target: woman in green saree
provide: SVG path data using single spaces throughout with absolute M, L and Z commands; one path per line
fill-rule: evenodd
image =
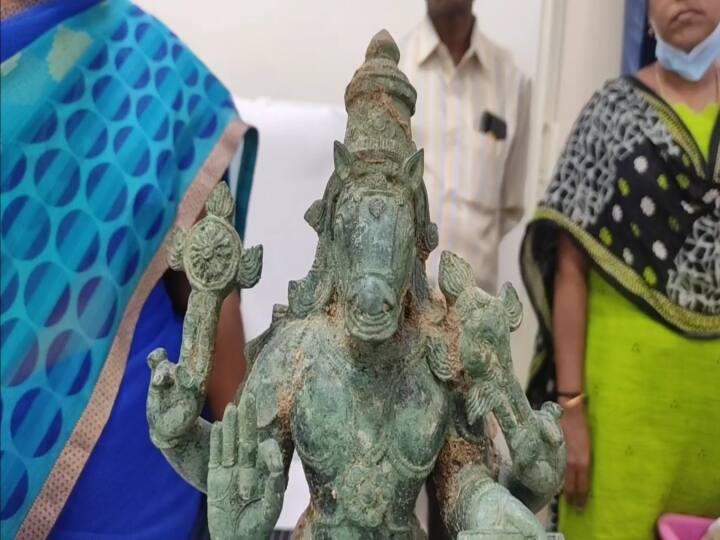
M 720 129 L 718 119 L 720 95 L 720 3 L 715 0 L 649 0 L 650 19 L 658 39 L 658 62 L 629 77 L 610 81 L 584 108 L 571 134 L 546 195 L 526 233 L 522 249 L 523 275 L 541 324 L 538 348 L 528 392 L 534 401 L 555 397 L 565 409 L 563 424 L 568 450 L 568 468 L 559 510 L 560 528 L 568 540 L 654 538 L 655 522 L 661 513 L 672 512 L 711 516 L 720 515 L 720 446 L 717 441 L 717 427 L 720 423 L 720 175 Z

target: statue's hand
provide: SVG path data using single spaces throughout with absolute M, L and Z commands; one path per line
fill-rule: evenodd
M 492 481 L 480 486 L 476 490 L 463 492 L 464 500 L 460 507 L 463 511 L 460 515 L 460 522 L 462 526 L 457 536 L 457 540 L 486 540 L 502 538 L 521 538 L 529 540 L 538 540 L 546 538 L 543 527 L 530 510 L 509 493 L 507 489 Z
M 558 491 L 563 480 L 566 461 L 566 454 L 563 435 L 559 422 L 562 411 L 556 403 L 544 403 L 540 411 L 534 411 L 534 421 L 525 424 L 515 432 L 508 442 L 513 459 L 513 467 L 515 476 L 528 488 L 535 491 Z
M 257 433 L 257 421 L 254 399 L 251 394 L 246 394 L 238 407 L 230 403 L 225 411 L 222 423 L 216 422 L 212 427 L 210 443 L 210 457 L 207 482 L 208 508 L 208 522 L 212 540 L 256 539 L 261 540 L 267 539 L 280 514 L 286 482 L 281 451 L 276 439 L 268 438 L 258 444 Z
M 161 448 L 171 446 L 176 440 L 189 431 L 195 420 L 199 416 L 204 398 L 204 394 L 199 386 L 189 374 L 186 367 L 181 363 L 176 365 L 170 362 L 164 349 L 160 348 L 150 353 L 147 360 L 151 370 L 151 376 L 146 409 L 151 438 L 156 445 Z

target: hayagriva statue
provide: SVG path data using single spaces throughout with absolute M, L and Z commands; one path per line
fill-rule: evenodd
M 152 439 L 185 480 L 207 494 L 209 530 L 214 540 L 266 539 L 279 517 L 293 448 L 301 456 L 312 500 L 297 526 L 296 539 L 425 539 L 413 509 L 420 489 L 432 474 L 446 527 L 456 538 L 503 538 L 513 532 L 525 538 L 546 537 L 532 512 L 540 508 L 560 489 L 566 456 L 556 406 L 548 404 L 540 411 L 532 411 L 512 371 L 509 336 L 521 324 L 522 308 L 514 290 L 508 283 L 496 298 L 475 287 L 468 264 L 450 252 L 442 253 L 439 276 L 443 297 L 428 290 L 424 262 L 437 243 L 437 228 L 430 222 L 423 176 L 423 153 L 412 142 L 410 122 L 417 94 L 397 65 L 400 51 L 385 30 L 374 37 L 345 94 L 348 121 L 344 144 L 334 143 L 335 168 L 322 199 L 315 202 L 304 217 L 320 236 L 314 262 L 306 278 L 289 284 L 288 306 L 276 306 L 270 329 L 247 346 L 249 372 L 236 404 L 227 406 L 223 421 L 210 425 L 198 416 L 205 398 L 205 383 L 213 362 L 213 344 L 220 304 L 232 286 L 253 286 L 259 277 L 262 253 L 256 248 L 244 252 L 228 221 L 233 208 L 227 188 L 217 187 L 208 204 L 208 215 L 187 233 L 178 232 L 170 253 L 173 268 L 183 268 L 193 288 L 184 326 L 181 360 L 176 368 L 159 349 L 148 358 L 153 372 L 147 405 Z M 496 417 L 510 449 L 512 464 L 501 465 L 488 430 L 490 413 Z

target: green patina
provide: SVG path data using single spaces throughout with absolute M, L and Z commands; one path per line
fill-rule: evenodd
M 450 253 L 442 253 L 439 276 L 442 294 L 428 290 L 424 261 L 437 244 L 437 228 L 430 221 L 423 177 L 423 154 L 412 141 L 410 122 L 417 94 L 397 66 L 399 51 L 386 31 L 375 36 L 345 95 L 348 123 L 344 144 L 335 142 L 335 167 L 322 199 L 315 202 L 304 216 L 319 236 L 314 263 L 305 279 L 289 283 L 288 306 L 276 306 L 270 328 L 246 347 L 249 375 L 221 421 L 211 425 L 199 418 L 214 354 L 214 338 L 222 300 L 234 286 L 251 287 L 260 278 L 261 249 L 244 250 L 231 225 L 232 201 L 226 187 L 218 186 L 208 200 L 208 215 L 187 232 L 177 232 L 170 251 L 171 267 L 185 270 L 193 289 L 184 323 L 181 357 L 176 367 L 160 349 L 148 357 L 153 372 L 148 400 L 148 417 L 152 439 L 181 476 L 208 495 L 208 520 L 212 539 L 266 539 L 279 517 L 293 449 L 301 456 L 312 499 L 295 531 L 296 539 L 425 539 L 413 509 L 422 485 L 431 477 L 448 531 L 455 538 L 546 538 L 534 514 L 560 489 L 566 459 L 557 406 L 548 403 L 539 411 L 532 411 L 512 370 L 510 335 L 520 324 L 523 309 L 512 286 L 505 284 L 496 298 L 475 287 L 468 263 Z M 496 418 L 510 449 L 511 462 L 501 464 L 490 434 L 490 415 Z

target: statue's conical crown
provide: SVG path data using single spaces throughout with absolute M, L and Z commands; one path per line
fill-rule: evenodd
M 375 35 L 368 46 L 364 63 L 355 73 L 345 92 L 345 102 L 348 118 L 345 139 L 345 145 L 349 151 L 361 158 L 388 157 L 400 162 L 415 152 L 416 148 L 412 140 L 410 118 L 414 113 L 417 94 L 405 75 L 398 67 L 400 55 L 399 49 L 389 32 L 383 30 Z

